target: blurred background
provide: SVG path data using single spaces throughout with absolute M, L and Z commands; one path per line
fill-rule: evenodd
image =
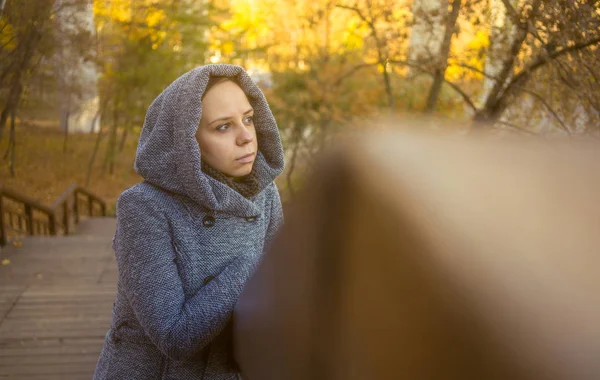
M 495 133 L 550 138 L 600 135 L 600 0 L 305 0 L 0 0 L 0 184 L 44 204 L 50 204 L 74 182 L 106 200 L 109 214 L 114 213 L 114 202 L 122 191 L 140 180 L 132 168 L 136 145 L 148 105 L 172 81 L 191 68 L 208 63 L 232 63 L 244 66 L 265 92 L 280 127 L 287 155 L 287 169 L 278 182 L 286 200 L 302 185 L 302 175 L 317 153 L 340 132 L 370 127 L 367 121 L 377 117 L 425 115 L 431 120 L 418 128 L 444 129 L 438 118 L 452 118 L 456 133 L 484 130 Z

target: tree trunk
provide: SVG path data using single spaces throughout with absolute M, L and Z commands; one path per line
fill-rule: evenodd
M 108 170 L 111 175 L 114 173 L 114 164 L 116 152 L 117 139 L 118 121 L 119 116 L 118 111 L 118 97 L 116 96 L 113 103 L 113 125 L 109 141 L 107 158 L 104 162 L 108 164 Z
M 481 100 L 484 104 L 497 83 L 496 79 L 502 71 L 505 62 L 510 59 L 510 50 L 516 36 L 517 31 L 517 27 L 509 16 L 509 12 L 501 0 L 490 0 L 491 27 L 490 34 L 490 43 L 486 59 L 484 71 L 486 72 Z M 518 3 L 516 0 L 509 0 L 510 4 L 514 6 Z
M 517 27 L 512 34 L 512 43 L 504 59 L 501 63 L 501 69 L 497 75 L 494 83 L 488 93 L 483 106 L 474 117 L 474 128 L 480 128 L 492 125 L 498 121 L 508 105 L 508 100 L 510 95 L 510 91 L 506 91 L 506 86 L 511 80 L 515 61 L 527 36 L 527 29 Z
M 292 155 L 287 172 L 286 181 L 287 179 L 287 190 L 290 198 L 293 198 L 295 194 L 295 190 L 293 178 L 293 174 L 295 170 L 296 166 L 296 162 L 298 157 L 298 151 L 301 145 L 300 140 L 303 139 L 301 126 L 305 123 L 298 123 L 293 126 L 292 137 Z
M 125 127 L 122 134 L 118 152 L 120 153 L 123 152 L 128 134 L 128 129 L 129 128 Z
M 13 114 L 16 110 L 18 106 L 22 92 L 21 78 L 22 70 L 19 70 L 15 75 L 6 104 L 0 116 L 0 142 L 2 139 L 3 131 L 9 116 Z
M 16 146 L 15 115 L 15 110 L 13 109 L 11 113 L 11 125 L 10 130 L 9 147 L 9 151 L 6 152 L 9 153 L 9 162 L 10 174 L 13 179 L 15 176 L 15 150 Z
M 383 72 L 383 79 L 388 99 L 388 103 L 390 111 L 390 113 L 393 113 L 395 109 L 395 102 L 392 89 L 391 82 L 388 71 L 387 70 L 387 64 L 385 61 L 379 64 L 381 65 Z
M 16 113 L 22 93 L 23 87 L 23 77 L 29 69 L 34 53 L 37 49 L 39 43 L 43 36 L 40 30 L 41 27 L 33 21 L 23 40 L 22 47 L 22 52 L 16 53 L 17 64 L 14 64 L 15 71 L 5 107 L 0 115 L 0 142 L 2 139 L 3 131 L 9 115 Z M 42 23 L 46 21 L 46 17 L 42 17 Z M 18 57 L 20 53 L 20 60 Z M 48 9 L 48 13 L 51 11 Z
M 427 113 L 431 113 L 435 112 L 442 86 L 445 78 L 445 74 L 448 64 L 448 60 L 452 38 L 454 34 L 457 19 L 459 15 L 461 3 L 461 0 L 454 0 L 452 3 L 452 9 L 446 20 L 446 25 L 444 37 L 441 45 L 438 60 L 438 65 L 435 69 L 433 77 L 433 82 L 430 88 L 424 112 Z
M 414 24 L 411 29 L 409 59 L 411 62 L 422 63 L 429 62 L 434 59 L 439 55 L 442 42 L 444 38 L 442 25 L 447 13 L 448 0 L 415 0 L 413 6 Z
M 69 129 L 69 118 L 70 114 L 68 111 L 66 114 L 64 129 L 64 138 L 63 149 L 63 153 L 65 153 L 67 152 L 67 148 Z
M 57 75 L 60 86 L 59 90 L 60 98 L 61 116 L 69 114 L 69 120 L 62 120 L 61 125 L 64 131 L 68 127 L 71 133 L 76 132 L 92 133 L 89 127 L 99 108 L 99 101 L 97 85 L 97 70 L 95 64 L 90 60 L 82 60 L 79 52 L 65 41 L 63 35 L 74 29 L 89 32 L 92 37 L 96 31 L 93 12 L 93 2 L 88 0 L 77 6 L 71 6 L 67 0 L 55 0 L 55 12 L 57 23 L 56 41 L 58 46 L 58 60 Z M 89 53 L 93 52 L 93 42 L 89 40 Z M 92 129 L 96 125 L 92 124 Z
M 92 169 L 97 155 L 102 137 L 102 130 L 100 129 L 97 133 L 97 134 L 94 147 L 92 154 L 92 155 L 88 164 L 88 167 L 86 175 L 85 186 L 88 187 L 90 183 Z M 94 125 L 96 121 L 100 116 L 102 110 L 98 110 L 93 121 Z
M 527 30 L 521 25 L 515 24 L 510 16 L 510 12 L 502 0 L 491 0 L 491 22 L 490 45 L 487 56 L 485 68 L 486 76 L 484 80 L 484 87 L 481 99 L 482 107 L 473 118 L 473 127 L 477 129 L 484 128 L 498 121 L 507 107 L 508 95 L 505 90 L 513 75 L 514 63 L 527 36 Z M 510 5 L 518 10 L 518 0 L 509 0 Z M 537 7 L 540 1 L 536 0 L 532 6 Z

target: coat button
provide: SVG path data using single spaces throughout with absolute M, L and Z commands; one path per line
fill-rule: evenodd
M 205 278 L 203 283 L 205 284 L 203 285 L 206 285 L 214 279 L 214 276 L 209 276 Z
M 252 222 L 256 221 L 257 217 L 255 216 L 249 216 L 251 217 L 247 217 L 244 219 L 248 222 Z
M 211 227 L 213 226 L 215 222 L 215 218 L 212 216 L 208 215 L 204 217 L 202 222 L 204 227 Z

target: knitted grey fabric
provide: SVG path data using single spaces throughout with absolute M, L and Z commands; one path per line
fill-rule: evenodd
M 277 126 L 263 94 L 242 68 L 230 65 L 209 65 L 195 69 L 180 77 L 161 93 L 149 107 L 137 150 L 135 169 L 145 180 L 123 192 L 117 202 L 117 229 L 113 243 L 119 271 L 116 300 L 111 322 L 93 379 L 235 379 L 240 378 L 231 354 L 231 320 L 233 309 L 245 283 L 252 274 L 265 248 L 283 222 L 281 203 L 274 180 L 283 170 L 283 151 Z M 259 149 L 255 167 L 261 190 L 256 196 L 248 198 L 202 172 L 200 151 L 195 136 L 202 114 L 201 96 L 211 75 L 236 77 L 254 109 L 254 117 Z

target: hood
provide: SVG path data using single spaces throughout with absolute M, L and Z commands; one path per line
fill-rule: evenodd
M 257 216 L 261 211 L 253 199 L 246 198 L 230 187 L 205 174 L 201 169 L 201 152 L 195 136 L 202 116 L 202 104 L 201 99 L 209 80 L 210 76 L 224 76 L 236 78 L 254 110 L 254 122 L 257 136 L 258 150 L 254 166 L 261 191 L 272 182 L 284 169 L 284 158 L 281 140 L 275 119 L 262 92 L 243 69 L 236 65 L 216 64 L 199 67 L 181 76 L 166 88 L 152 103 L 147 112 L 137 149 L 134 170 L 148 182 L 169 191 L 186 196 L 205 208 L 231 213 L 238 216 Z

